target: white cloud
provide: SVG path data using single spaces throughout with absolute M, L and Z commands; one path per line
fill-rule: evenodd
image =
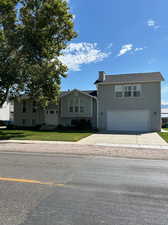
M 162 84 L 161 92 L 163 101 L 167 101 L 168 93 L 168 83 L 166 82 L 163 83 L 165 84 Z
M 168 106 L 168 101 L 163 101 L 165 100 L 161 101 L 161 105 L 164 106 Z
M 125 44 L 127 45 L 123 45 L 120 50 L 117 56 L 121 56 L 124 55 L 129 52 L 134 53 L 135 52 L 142 51 L 146 48 L 144 47 L 134 47 L 133 44 Z
M 152 27 L 156 25 L 156 21 L 152 19 L 149 19 L 147 22 L 148 26 Z
M 134 50 L 135 52 L 139 51 L 143 51 L 145 49 L 141 47 L 139 48 L 135 48 Z
M 147 22 L 147 25 L 150 27 L 154 27 L 152 28 L 158 29 L 160 27 L 155 20 L 151 19 L 150 18 Z
M 113 43 L 110 43 L 107 48 L 110 49 L 113 47 Z
M 168 108 L 168 82 L 164 82 L 162 85 L 161 91 L 162 99 L 161 103 L 163 108 L 166 107 Z
M 125 54 L 133 49 L 133 45 L 131 44 L 127 44 L 122 46 L 118 55 L 119 56 L 121 56 Z
M 90 43 L 83 42 L 79 43 L 73 43 L 69 44 L 67 48 L 63 51 L 63 55 L 59 57 L 62 62 L 68 66 L 69 70 L 78 71 L 80 70 L 80 66 L 84 64 L 87 64 L 95 62 L 101 61 L 105 58 L 109 56 L 110 53 L 104 52 L 97 47 L 97 43 Z

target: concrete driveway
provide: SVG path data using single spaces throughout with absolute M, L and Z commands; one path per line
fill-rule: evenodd
M 85 144 L 103 144 L 107 145 L 112 144 L 125 144 L 144 145 L 168 145 L 156 132 L 154 132 L 152 133 L 131 134 L 121 134 L 109 133 L 103 134 L 105 133 L 100 133 L 94 134 L 90 136 L 79 141 L 78 143 Z

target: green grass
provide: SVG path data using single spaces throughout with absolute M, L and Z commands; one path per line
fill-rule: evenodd
M 17 130 L 1 129 L 0 132 L 0 140 L 31 140 L 50 141 L 67 141 L 74 142 L 93 134 L 93 132 L 71 131 L 41 131 L 23 130 Z
M 168 133 L 164 132 L 159 132 L 159 134 L 167 143 L 168 141 Z M 167 128 L 166 127 L 166 129 L 167 129 Z

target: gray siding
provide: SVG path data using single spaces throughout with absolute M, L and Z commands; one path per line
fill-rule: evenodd
M 73 93 L 68 95 L 64 97 L 63 97 L 58 105 L 51 104 L 44 110 L 38 108 L 35 113 L 32 111 L 33 107 L 33 102 L 29 99 L 23 101 L 27 101 L 26 102 L 26 112 L 22 112 L 23 106 L 23 102 L 22 100 L 15 100 L 14 105 L 14 125 L 19 126 L 25 127 L 29 127 L 37 125 L 41 125 L 46 123 L 45 117 L 50 115 L 50 110 L 56 110 L 57 112 L 56 116 L 58 117 L 58 125 L 60 124 L 66 126 L 71 126 L 71 123 L 72 119 L 83 119 L 90 120 L 93 128 L 97 128 L 97 103 L 96 99 L 93 98 L 84 94 L 82 94 L 78 92 L 78 97 L 82 100 L 84 108 L 84 112 L 82 113 L 69 113 L 69 101 L 77 95 L 72 92 Z M 35 124 L 32 124 L 33 119 L 35 122 Z M 23 124 L 23 119 L 25 122 L 25 124 Z M 48 110 L 48 114 L 46 116 L 46 114 Z
M 95 129 L 97 126 L 97 103 L 96 99 L 81 93 L 77 91 L 75 91 L 61 98 L 61 107 L 60 120 L 60 124 L 67 126 L 70 126 L 71 124 L 72 119 L 83 119 L 90 120 L 92 124 L 92 125 Z M 76 112 L 69 112 L 69 105 L 71 100 L 75 98 L 79 98 L 82 100 L 84 108 L 84 112 L 80 113 L 82 112 L 74 113 Z
M 33 112 L 33 105 L 31 100 L 28 99 L 24 101 L 26 101 L 26 112 L 23 112 L 22 110 L 23 108 L 23 100 L 19 100 L 15 100 L 14 103 L 14 125 L 18 126 L 29 127 L 37 125 L 42 125 L 44 122 L 44 111 L 41 109 L 37 109 L 36 112 Z M 25 120 L 25 124 L 23 124 L 23 120 Z M 35 123 L 35 124 L 32 123 L 33 119 Z
M 160 120 L 161 122 L 160 113 L 161 101 L 160 82 L 152 82 L 150 83 L 141 83 L 142 93 L 143 94 L 139 97 L 133 98 L 116 98 L 114 94 L 114 89 L 115 85 L 109 84 L 103 85 L 99 84 L 98 86 L 99 112 L 99 117 L 98 126 L 100 130 L 106 130 L 107 128 L 107 111 L 118 110 L 149 110 L 150 114 L 150 130 L 153 131 L 159 131 L 160 129 Z

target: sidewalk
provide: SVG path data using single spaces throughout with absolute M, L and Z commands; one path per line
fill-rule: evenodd
M 96 156 L 117 157 L 126 158 L 143 159 L 164 160 L 168 160 L 168 146 L 148 146 L 126 145 L 90 145 L 76 143 L 66 142 L 52 142 L 32 141 L 1 141 L 0 144 L 0 152 L 3 153 L 12 153 L 10 152 L 16 153 L 33 154 L 31 153 L 42 154 L 40 153 L 47 154 L 45 153 L 54 154 L 67 154 L 85 156 Z
M 55 145 L 59 144 L 60 145 L 70 145 L 87 146 L 99 146 L 119 148 L 128 148 L 145 149 L 164 149 L 168 150 L 168 145 L 152 145 L 134 144 L 109 144 L 105 143 L 89 144 L 78 142 L 72 142 L 54 141 L 45 141 L 27 140 L 0 140 L 0 144 L 14 143 L 23 144 L 40 144 Z

